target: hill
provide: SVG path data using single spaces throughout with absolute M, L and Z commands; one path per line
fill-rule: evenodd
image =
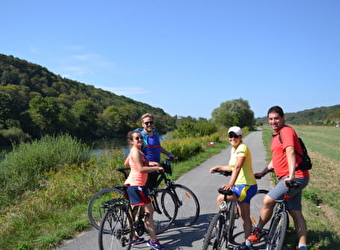
M 293 113 L 285 113 L 286 123 L 294 125 L 319 125 L 334 126 L 340 124 L 340 105 L 336 105 L 328 107 L 319 107 Z M 256 118 L 256 123 L 261 125 L 262 124 L 267 124 L 267 117 L 262 117 L 260 118 Z
M 49 134 L 69 133 L 79 138 L 91 139 L 124 135 L 130 130 L 140 125 L 139 119 L 141 115 L 147 112 L 153 113 L 162 124 L 156 124 L 158 130 L 162 133 L 175 128 L 175 119 L 166 113 L 160 108 L 153 107 L 147 104 L 88 85 L 56 75 L 43 67 L 12 56 L 0 54 L 0 142 L 10 143 L 23 141 Z

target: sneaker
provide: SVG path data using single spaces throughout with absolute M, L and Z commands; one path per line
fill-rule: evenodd
M 158 240 L 154 241 L 153 242 L 150 238 L 150 240 L 148 240 L 147 245 L 152 248 L 156 250 L 165 250 L 165 248 L 160 244 Z
M 145 242 L 145 239 L 143 238 L 139 238 L 138 236 L 138 238 L 132 241 L 131 244 L 132 245 L 136 245 L 141 244 Z
M 296 250 L 308 250 L 307 246 L 302 246 L 300 247 L 296 247 Z
M 241 245 L 237 246 L 235 246 L 234 250 L 249 250 L 253 248 L 251 246 L 247 246 L 246 243 L 242 243 Z
M 250 244 L 256 243 L 261 239 L 263 235 L 262 230 L 256 227 L 253 230 L 252 234 L 249 237 L 248 235 L 247 242 L 252 243 Z

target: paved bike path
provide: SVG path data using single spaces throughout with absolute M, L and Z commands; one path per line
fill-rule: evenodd
M 227 165 L 230 158 L 230 147 L 228 142 L 228 146 L 220 153 L 210 158 L 194 169 L 180 177 L 176 182 L 184 185 L 191 189 L 196 195 L 199 200 L 201 208 L 200 215 L 197 222 L 193 225 L 189 227 L 175 227 L 158 236 L 161 243 L 165 246 L 167 250 L 172 250 L 176 249 L 181 250 L 191 249 L 195 250 L 201 249 L 204 235 L 208 227 L 208 217 L 217 212 L 216 204 L 217 188 L 228 182 L 228 178 L 218 174 L 210 174 L 209 169 L 214 166 L 219 165 Z M 266 165 L 266 155 L 262 140 L 262 131 L 254 131 L 243 139 L 244 143 L 250 148 L 252 155 L 254 172 L 260 172 Z M 98 250 L 98 232 L 94 229 L 79 236 L 63 244 L 58 250 Z M 243 239 L 243 229 L 241 223 L 241 218 L 236 221 L 236 227 L 234 231 L 236 235 L 235 241 L 240 243 Z M 270 189 L 269 175 L 257 181 L 259 189 Z M 257 220 L 260 204 L 251 203 L 251 207 L 252 213 Z M 133 247 L 132 249 L 150 249 L 145 244 Z M 256 249 L 265 249 L 262 243 Z M 174 163 L 173 171 L 176 171 Z

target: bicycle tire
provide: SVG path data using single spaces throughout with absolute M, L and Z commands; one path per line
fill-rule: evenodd
M 89 203 L 88 208 L 88 216 L 91 223 L 96 229 L 99 229 L 101 220 L 106 210 L 102 203 L 102 202 L 117 198 L 122 198 L 124 193 L 120 190 L 116 188 L 107 188 L 99 191 L 92 197 Z
M 128 211 L 128 208 L 126 204 L 117 204 L 107 209 L 101 221 L 98 236 L 99 250 L 130 250 L 133 236 L 132 224 L 132 220 Z
M 152 202 L 154 209 L 153 219 L 154 221 L 156 235 L 162 233 L 168 229 L 173 225 L 174 221 L 176 218 L 178 210 L 173 193 L 166 189 L 156 189 L 154 192 L 154 199 Z
M 259 189 L 255 195 L 252 198 L 250 202 L 251 205 L 250 206 L 251 208 L 250 215 L 252 223 L 252 226 L 255 227 L 257 226 L 259 217 L 259 212 L 261 211 L 263 203 L 264 196 L 269 192 L 268 190 L 260 189 Z M 269 226 L 269 223 L 267 223 L 265 229 L 267 230 Z
M 217 213 L 211 220 L 208 229 L 204 237 L 203 243 L 202 250 L 217 250 L 224 249 L 226 248 L 228 243 L 228 239 L 225 234 L 227 230 L 226 228 L 224 216 L 220 213 Z
M 238 209 L 236 203 L 234 202 L 229 202 L 228 209 L 229 213 L 228 216 L 229 217 L 228 219 L 229 223 L 227 223 L 228 225 L 228 237 L 230 244 L 233 237 L 233 235 L 235 227 L 235 222 L 237 210 Z
M 285 237 L 289 222 L 289 220 L 287 212 L 281 211 L 273 217 L 269 231 L 267 239 L 267 243 L 266 250 L 282 250 L 284 243 Z
M 200 205 L 198 200 L 196 196 L 190 189 L 185 186 L 178 184 L 172 184 L 166 189 L 169 189 L 174 195 L 177 203 L 178 209 L 177 217 L 176 218 L 175 222 L 174 222 L 176 226 L 189 226 L 195 223 L 197 220 L 199 216 L 200 212 Z

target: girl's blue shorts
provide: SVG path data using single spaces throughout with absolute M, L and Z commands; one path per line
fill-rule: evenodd
M 151 201 L 149 195 L 148 188 L 145 186 L 140 186 L 142 187 L 136 186 L 130 186 L 127 188 L 127 192 L 129 197 L 130 204 L 135 206 L 139 206 L 147 204 L 152 202 Z

